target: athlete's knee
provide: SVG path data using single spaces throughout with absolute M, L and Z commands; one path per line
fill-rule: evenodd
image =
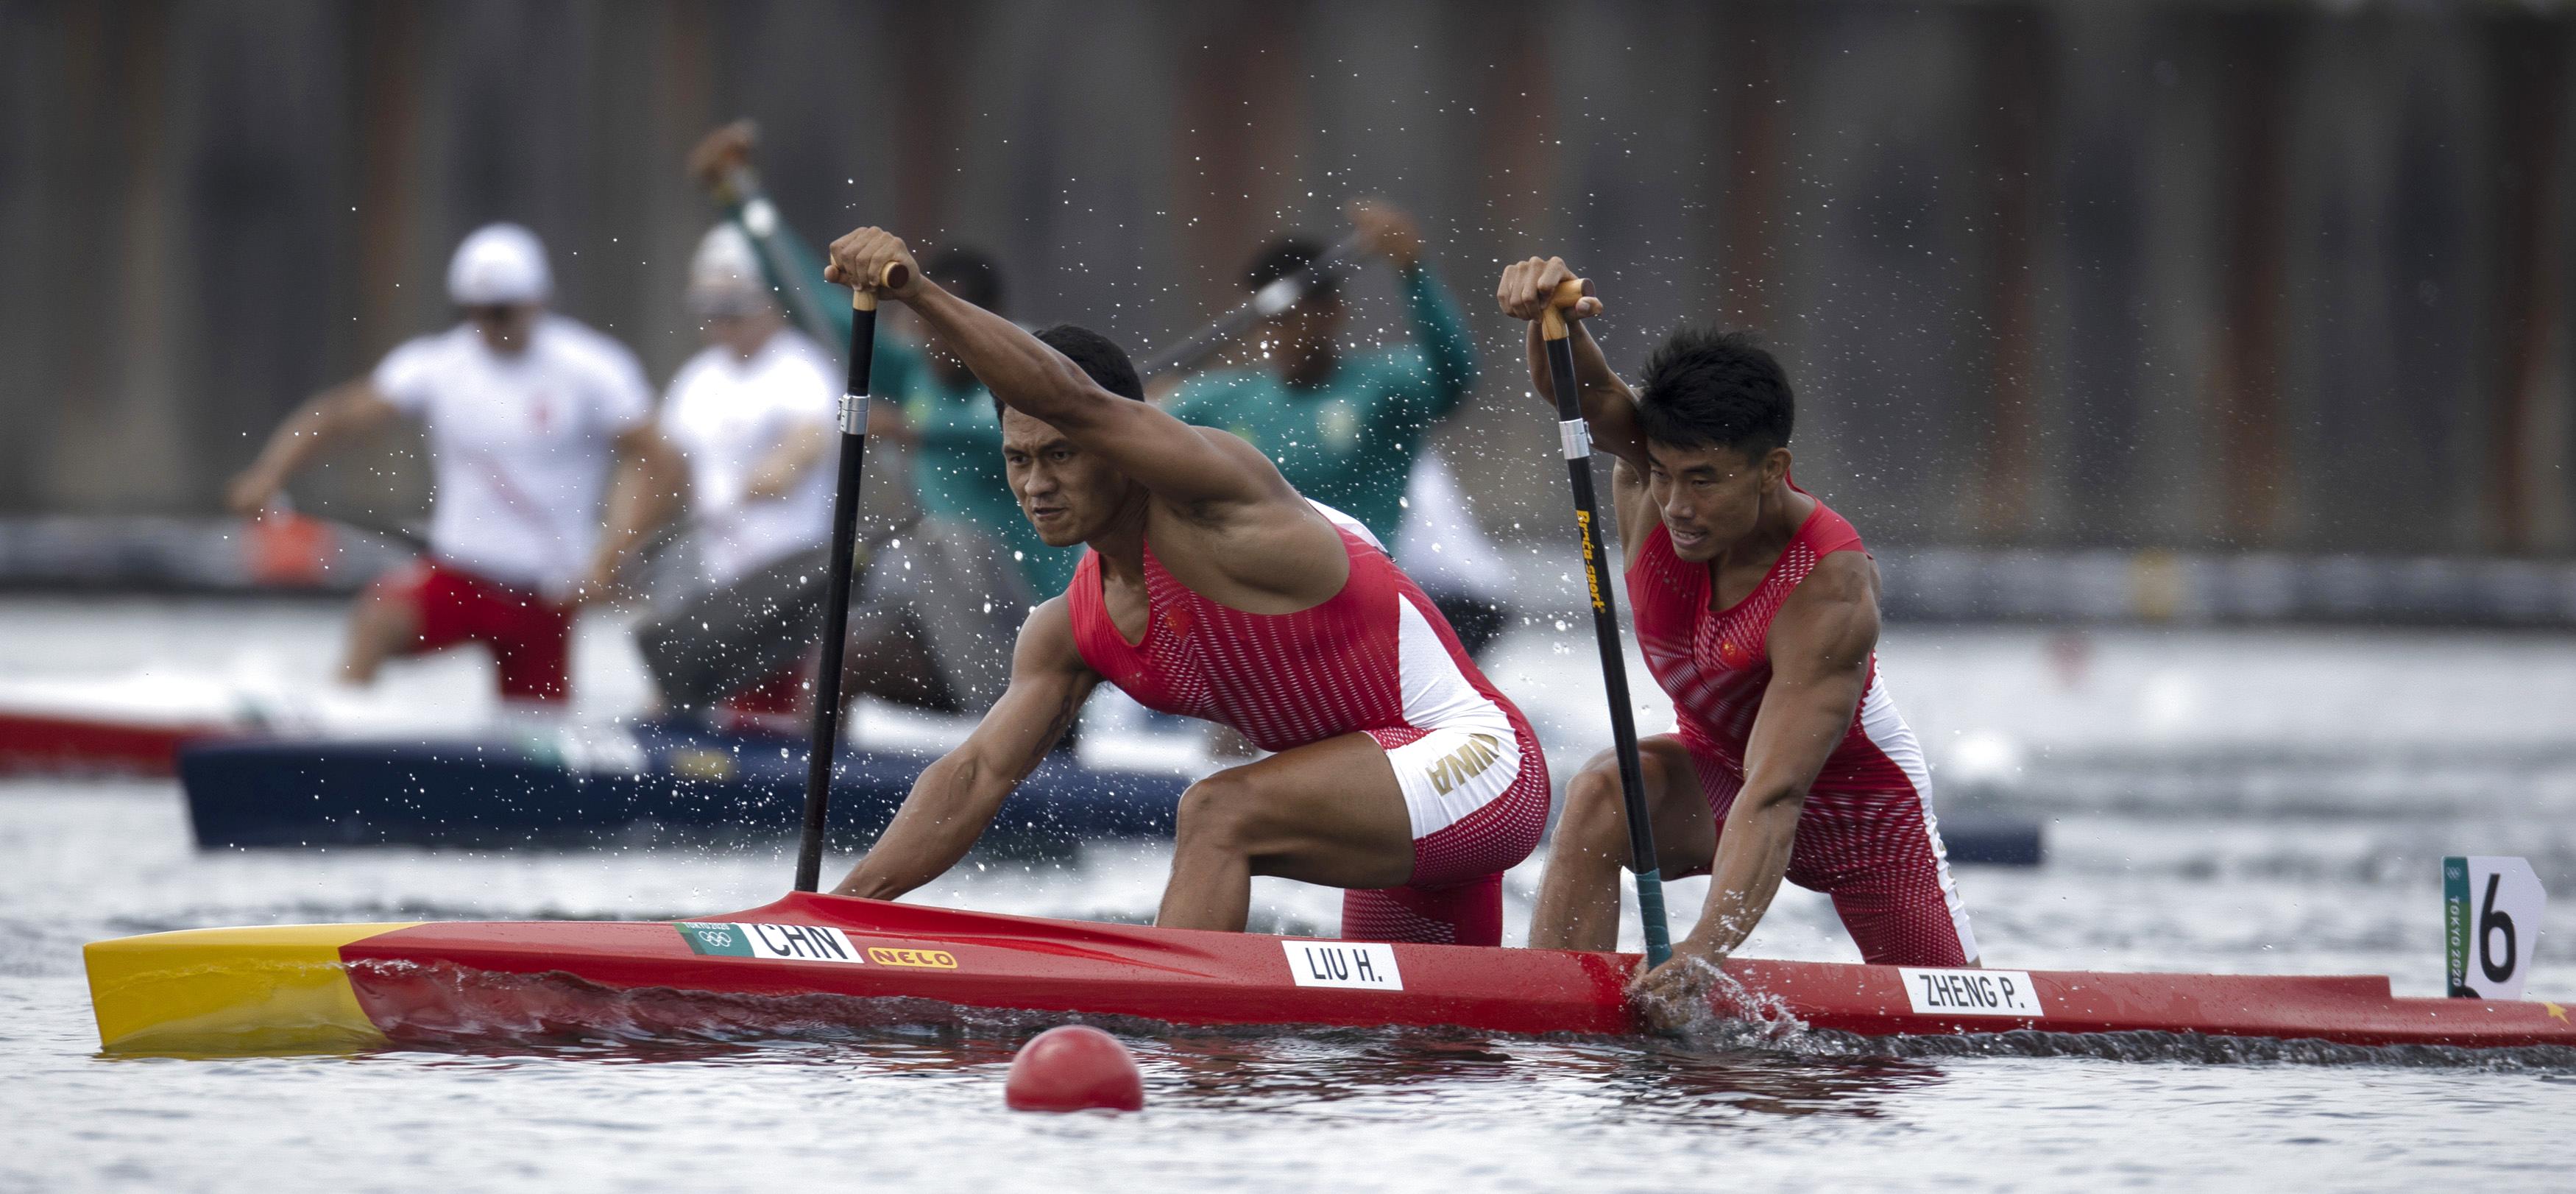
M 1593 847 L 1624 846 L 1627 833 L 1625 798 L 1616 757 L 1606 752 L 1590 760 L 1568 781 L 1564 809 L 1557 831 L 1561 839 Z
M 1260 805 L 1252 783 L 1240 775 L 1241 767 L 1212 774 L 1190 785 L 1180 797 L 1176 817 L 1176 842 L 1183 849 L 1215 849 L 1233 853 L 1246 852 L 1253 841 Z
M 415 592 L 372 586 L 360 594 L 353 611 L 352 624 L 355 633 L 369 640 L 370 644 L 392 649 L 405 645 L 419 634 L 419 602 Z
M 384 585 L 373 585 L 362 590 L 353 602 L 352 615 L 354 621 L 363 626 L 381 625 L 400 611 L 406 611 L 410 603 L 407 595 L 389 591 Z

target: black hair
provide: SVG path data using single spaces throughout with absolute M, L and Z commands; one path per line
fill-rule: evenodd
M 1083 370 L 1095 383 L 1109 392 L 1133 400 L 1144 401 L 1144 392 L 1140 377 L 1129 355 L 1114 342 L 1100 333 L 1073 324 L 1057 324 L 1035 331 L 1035 338 L 1064 355 Z M 1000 417 L 1004 405 L 997 395 L 994 400 L 996 418 Z
M 1005 290 L 998 264 L 988 255 L 974 248 L 963 246 L 944 246 L 928 253 L 919 262 L 925 276 L 974 306 L 999 314 L 1003 312 Z
M 1248 288 L 1256 292 L 1271 282 L 1306 269 L 1327 251 L 1320 243 L 1304 237 L 1290 236 L 1275 241 L 1260 251 L 1246 268 L 1245 279 Z M 1305 296 L 1312 300 L 1324 300 L 1338 297 L 1340 280 L 1333 271 L 1327 270 L 1316 274 Z
M 1675 332 L 1649 357 L 1636 398 L 1640 429 L 1649 441 L 1682 448 L 1726 447 L 1754 462 L 1789 442 L 1794 422 L 1794 398 L 1788 381 L 1778 361 L 1748 333 L 1686 327 Z

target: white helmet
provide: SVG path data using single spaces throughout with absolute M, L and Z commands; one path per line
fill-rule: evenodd
M 692 308 L 706 315 L 747 313 L 771 302 L 770 290 L 757 250 L 751 238 L 730 221 L 714 225 L 701 240 L 690 264 L 688 294 Z
M 451 300 L 461 306 L 544 303 L 551 295 L 551 279 L 545 251 L 539 239 L 525 227 L 510 223 L 494 223 L 480 228 L 464 239 L 452 259 L 446 282 Z

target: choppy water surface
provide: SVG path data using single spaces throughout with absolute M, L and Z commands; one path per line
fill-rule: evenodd
M 0 1189 L 771 1188 L 788 1181 L 854 1188 L 1275 1189 L 2065 1188 L 2075 1186 L 2550 1189 L 2567 1185 L 2576 1065 L 2553 1056 L 2479 1059 L 2315 1049 L 2203 1050 L 2156 1042 L 2035 1042 L 1982 1056 L 1801 1038 L 1763 1047 L 1717 1041 L 1549 1040 L 1420 1032 L 1130 1034 L 1149 1084 L 1144 1115 L 1039 1117 L 1002 1109 L 1001 1074 L 1031 1025 L 889 1027 L 774 1043 L 649 1042 L 323 1057 L 120 1059 L 97 1056 L 77 947 L 98 937 L 198 925 L 439 917 L 682 917 L 754 906 L 782 891 L 790 865 L 783 850 L 604 852 L 524 856 L 398 851 L 196 854 L 174 786 L 143 781 L 0 782 L 0 1095 L 14 1147 L 0 1151 Z M 2161 784 L 2202 792 L 2168 771 L 2097 782 L 2131 797 L 2024 795 L 2054 818 L 2051 863 L 2038 871 L 1968 870 L 1960 878 L 1990 960 L 2022 967 L 2389 973 L 2403 994 L 2432 994 L 2440 978 L 2437 860 L 2448 852 L 2526 852 L 2559 896 L 2558 925 L 2576 897 L 2576 838 L 2561 804 L 2512 787 L 2464 808 L 2454 792 L 2423 808 L 2384 795 L 2411 786 L 2389 763 L 2354 807 L 2139 797 Z M 1119 848 L 1060 863 L 975 863 L 919 899 L 1016 912 L 1143 919 L 1155 903 L 1161 851 Z M 1844 960 L 1855 957 L 1821 898 L 1789 890 L 1747 953 Z M 1330 931 L 1338 905 L 1332 894 L 1264 881 L 1255 917 L 1274 930 Z M 1917 650 L 1989 669 L 2048 651 L 2044 636 L 1980 632 Z M 2576 950 L 2549 934 L 2532 991 L 2576 995 Z M 1510 932 L 1524 933 L 1536 864 L 1511 876 Z M 2531 764 L 2554 792 L 2570 779 L 2542 750 Z M 1696 908 L 1702 885 L 1678 890 L 1676 908 Z M 2526 656 L 2506 645 L 2472 659 Z

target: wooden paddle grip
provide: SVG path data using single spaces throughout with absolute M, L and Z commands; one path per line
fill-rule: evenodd
M 875 287 L 852 287 L 853 310 L 872 311 L 878 307 L 878 293 L 901 288 L 910 283 L 911 269 L 899 260 L 887 263 L 881 271 Z
M 1542 339 L 1553 341 L 1566 339 L 1571 332 L 1562 312 L 1576 305 L 1583 297 L 1583 279 L 1570 278 L 1560 283 L 1550 298 L 1550 303 L 1541 316 Z

